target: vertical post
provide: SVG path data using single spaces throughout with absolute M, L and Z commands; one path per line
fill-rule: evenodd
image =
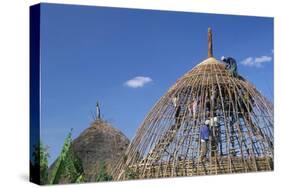
M 98 101 L 96 104 L 96 118 L 99 119 L 100 119 L 100 109 Z
M 208 58 L 213 57 L 213 52 L 212 37 L 212 31 L 210 27 L 208 29 Z

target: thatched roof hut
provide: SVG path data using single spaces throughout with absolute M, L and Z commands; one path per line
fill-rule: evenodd
M 77 138 L 72 141 L 71 148 L 76 156 L 81 160 L 84 172 L 84 178 L 86 182 L 92 182 L 96 180 L 96 177 L 100 170 L 102 165 L 104 165 L 107 174 L 110 175 L 117 162 L 124 154 L 130 142 L 128 138 L 120 131 L 115 128 L 108 122 L 101 118 L 100 113 L 100 109 L 97 103 L 96 118 L 87 129 L 84 130 Z M 59 180 L 59 184 L 71 183 L 69 178 L 67 174 L 63 174 Z M 50 167 L 50 171 L 52 170 L 56 162 Z
M 210 28 L 208 31 L 208 58 L 200 63 L 180 78 L 159 100 L 148 114 L 139 128 L 134 138 L 126 151 L 124 159 L 120 160 L 114 172 L 114 180 L 120 180 L 134 178 L 146 178 L 167 177 L 230 173 L 271 170 L 273 169 L 273 104 L 266 99 L 252 84 L 239 75 L 235 77 L 229 73 L 224 64 L 217 60 L 213 57 L 212 36 Z M 202 145 L 200 135 L 200 127 L 209 119 L 210 138 L 207 144 L 207 155 L 202 160 Z
M 124 153 L 127 148 L 129 144 L 129 139 L 120 131 L 113 127 L 107 122 L 102 119 L 96 119 L 91 125 L 91 126 L 82 132 L 72 143 L 74 151 L 77 155 L 82 161 L 86 181 L 94 181 L 98 171 L 101 163 L 104 162 L 106 167 L 106 171 L 110 174 L 112 169 L 116 164 L 119 158 L 124 155 Z

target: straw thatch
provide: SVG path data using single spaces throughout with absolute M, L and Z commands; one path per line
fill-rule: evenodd
M 73 147 L 74 151 L 80 159 L 81 159 L 85 175 L 85 180 L 88 182 L 95 181 L 96 176 L 100 168 L 101 163 L 105 163 L 107 173 L 110 174 L 113 168 L 116 164 L 119 158 L 123 156 L 129 144 L 129 140 L 123 133 L 112 126 L 109 123 L 102 119 L 96 119 L 91 125 L 91 126 L 82 132 L 73 142 Z
M 114 180 L 163 177 L 186 176 L 209 174 L 215 174 L 256 171 L 273 170 L 273 104 L 266 99 L 252 84 L 247 81 L 240 75 L 236 77 L 230 75 L 224 64 L 215 59 L 212 52 L 212 34 L 209 29 L 208 58 L 188 72 L 175 83 L 155 105 L 145 118 L 128 148 L 123 159 L 119 161 L 113 173 Z M 208 142 L 208 150 L 205 160 L 201 157 L 200 127 L 207 119 L 210 120 L 210 138 Z
M 99 108 L 98 108 L 96 118 L 87 129 L 84 130 L 77 138 L 72 141 L 71 147 L 77 157 L 81 160 L 83 168 L 84 174 L 84 182 L 91 182 L 96 181 L 96 176 L 100 173 L 101 165 L 104 165 L 106 174 L 111 174 L 112 170 L 116 164 L 119 159 L 123 156 L 129 144 L 129 140 L 122 132 L 115 128 L 108 122 L 101 118 Z M 60 184 L 71 183 L 68 175 L 64 171 L 58 183 Z M 57 160 L 50 167 L 49 171 L 52 171 Z

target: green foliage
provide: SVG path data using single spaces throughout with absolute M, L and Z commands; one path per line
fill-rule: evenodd
M 67 177 L 71 182 L 72 183 L 74 183 L 78 181 L 81 182 L 83 179 L 83 174 L 82 161 L 77 157 L 73 151 L 72 147 L 71 147 L 68 152 L 65 158 L 64 163 L 64 171 Z
M 132 169 L 128 168 L 126 168 L 125 173 L 125 177 L 130 180 L 131 179 L 136 179 L 138 177 L 138 173 L 133 171 Z
M 43 145 L 44 144 L 40 141 L 39 151 L 40 153 L 40 184 L 43 185 L 47 183 L 48 179 L 48 162 L 49 154 L 47 150 L 47 147 Z
M 50 184 L 58 184 L 62 177 L 66 179 L 72 183 L 79 183 L 84 182 L 84 175 L 83 171 L 82 162 L 75 154 L 71 145 L 72 141 L 72 130 L 67 136 L 64 143 L 62 150 L 50 173 L 48 173 L 48 162 L 49 154 L 45 145 L 41 142 L 34 146 L 32 155 L 33 159 L 30 162 L 30 170 L 31 176 L 33 181 L 40 180 L 38 181 L 41 185 Z M 40 178 L 39 176 L 40 173 Z
M 32 158 L 30 162 L 30 171 L 31 181 L 35 182 L 42 185 L 46 184 L 48 181 L 48 161 L 49 155 L 47 149 L 47 147 L 45 147 L 41 140 L 39 143 L 33 146 Z
M 84 177 L 84 175 L 82 174 L 78 177 L 77 178 L 75 181 L 75 183 L 81 183 L 85 182 Z
M 81 160 L 77 157 L 73 151 L 73 149 L 71 146 L 72 140 L 72 136 L 71 131 L 66 138 L 61 152 L 57 160 L 54 165 L 54 167 L 50 173 L 49 180 L 49 184 L 58 184 L 61 178 L 65 178 L 71 182 L 71 183 L 82 182 L 84 181 L 84 178 L 82 164 Z
M 100 161 L 99 169 L 98 174 L 97 172 L 96 178 L 95 178 L 97 182 L 107 181 L 111 181 L 113 179 L 111 175 L 109 175 L 106 171 L 106 166 L 103 160 L 101 163 Z

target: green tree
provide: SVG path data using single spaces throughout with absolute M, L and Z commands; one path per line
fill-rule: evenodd
M 49 154 L 47 150 L 47 148 L 42 142 L 41 140 L 39 145 L 40 161 L 40 184 L 43 185 L 47 183 L 48 179 L 48 162 Z
M 31 179 L 42 185 L 46 184 L 48 181 L 48 162 L 49 154 L 47 150 L 47 147 L 45 147 L 41 140 L 39 143 L 33 146 L 32 159 L 30 163 L 31 167 L 30 172 L 33 179 Z
M 41 142 L 43 141 L 39 141 L 38 143 L 33 146 L 32 151 L 32 156 L 30 160 L 30 180 L 34 182 L 43 185 L 47 183 L 48 179 L 48 161 L 49 155 L 47 149 L 47 147 Z
M 49 177 L 49 184 L 58 184 L 60 180 L 62 177 L 66 177 L 71 183 L 79 183 L 84 181 L 84 175 L 81 161 L 75 154 L 71 145 L 72 141 L 72 128 L 70 132 L 67 136 L 64 142 L 64 144 L 60 154 L 57 160 L 54 165 L 54 167 L 51 171 Z
M 100 163 L 98 172 L 95 179 L 96 179 L 97 182 L 107 181 L 111 181 L 113 179 L 111 175 L 109 175 L 106 171 L 106 166 L 104 161 L 101 161 Z

